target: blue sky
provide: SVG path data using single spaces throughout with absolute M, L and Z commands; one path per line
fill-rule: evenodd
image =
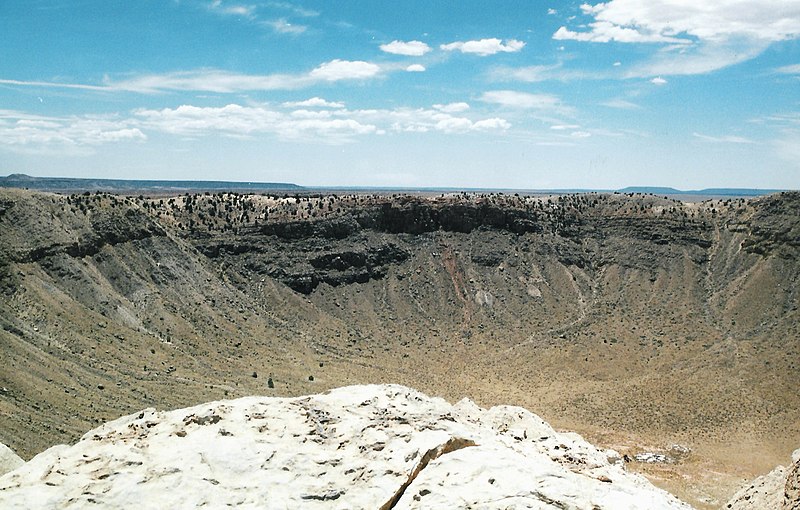
M 345 1 L 105 0 L 0 0 L 0 174 L 155 179 L 197 179 L 292 182 L 304 185 L 435 186 L 511 188 L 617 188 L 632 185 L 655 185 L 691 189 L 712 187 L 800 188 L 800 0 L 766 1 L 746 0 L 610 0 L 604 3 L 528 1 Z

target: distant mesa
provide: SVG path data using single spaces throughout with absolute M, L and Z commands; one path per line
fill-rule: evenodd
M 683 195 L 689 195 L 709 197 L 754 197 L 771 194 L 787 190 L 773 189 L 730 188 L 706 188 L 698 190 L 680 190 L 670 187 L 659 187 L 633 186 L 617 190 L 620 193 L 634 193 L 672 196 Z
M 633 186 L 617 190 L 601 189 L 517 189 L 438 187 L 404 188 L 356 186 L 341 187 L 301 186 L 293 183 L 216 181 L 98 179 L 88 178 L 56 177 L 37 177 L 19 173 L 15 173 L 0 178 L 0 188 L 24 188 L 41 191 L 72 193 L 90 191 L 99 191 L 126 194 L 162 194 L 192 192 L 218 192 L 222 191 L 247 192 L 281 191 L 306 193 L 362 191 L 369 192 L 393 192 L 393 191 L 441 193 L 466 191 L 475 192 L 516 192 L 532 194 L 566 194 L 596 192 L 634 193 L 666 196 L 690 196 L 708 198 L 754 197 L 785 191 L 776 189 L 722 188 L 710 188 L 698 190 L 680 190 L 670 187 Z
M 289 183 L 213 181 L 149 180 L 100 179 L 59 177 L 35 177 L 24 174 L 12 174 L 5 177 L 0 177 L 0 187 L 11 188 L 25 188 L 42 191 L 65 192 L 101 191 L 115 193 L 135 193 L 143 192 L 158 193 L 170 193 L 208 191 L 241 191 L 248 192 L 271 191 L 297 191 L 305 189 L 297 184 Z

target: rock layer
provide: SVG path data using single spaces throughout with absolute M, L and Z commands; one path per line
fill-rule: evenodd
M 557 433 L 537 416 L 519 407 L 499 406 L 485 411 L 466 399 L 454 405 L 399 385 L 347 386 L 325 394 L 293 398 L 246 397 L 167 412 L 150 409 L 108 423 L 89 432 L 74 446 L 56 446 L 42 453 L 22 467 L 0 478 L 0 508 L 76 508 L 95 503 L 103 508 L 184 508 L 233 506 L 283 508 L 464 508 L 685 509 L 689 507 L 637 475 L 627 473 L 615 451 L 600 451 L 575 434 Z

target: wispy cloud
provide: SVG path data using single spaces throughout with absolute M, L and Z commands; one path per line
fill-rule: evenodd
M 6 85 L 26 87 L 62 88 L 67 89 L 73 89 L 95 91 L 110 91 L 109 87 L 103 85 L 97 86 L 98 85 L 76 84 L 39 81 L 30 81 L 7 79 L 0 79 L 0 85 Z
M 0 84 L 27 87 L 46 87 L 111 92 L 131 92 L 149 94 L 170 91 L 190 91 L 224 93 L 234 93 L 248 91 L 291 90 L 308 87 L 321 82 L 355 81 L 375 78 L 383 72 L 379 65 L 364 61 L 351 61 L 336 59 L 324 63 L 304 74 L 284 74 L 254 75 L 234 73 L 222 70 L 208 69 L 136 76 L 120 79 L 105 77 L 103 85 L 76 84 L 52 82 L 0 79 Z
M 514 39 L 506 40 L 504 44 L 502 40 L 495 38 L 487 38 L 487 39 L 464 41 L 458 41 L 446 44 L 442 44 L 439 48 L 445 51 L 458 51 L 469 54 L 475 54 L 481 56 L 487 56 L 503 52 L 512 53 L 521 51 L 525 44 L 524 42 Z
M 309 28 L 305 25 L 291 23 L 285 18 L 280 18 L 278 19 L 261 22 L 263 25 L 268 27 L 279 33 L 286 34 L 295 34 L 295 35 L 304 33 Z
M 800 75 L 800 64 L 789 65 L 780 67 L 776 69 L 776 72 L 783 74 L 793 74 Z
M 209 10 L 217 14 L 226 15 L 238 16 L 246 18 L 253 18 L 256 10 L 256 6 L 232 3 L 227 2 L 223 3 L 222 0 L 213 0 L 209 5 Z
M 599 103 L 604 106 L 611 108 L 622 109 L 630 110 L 641 109 L 641 106 L 637 104 L 620 98 L 616 98 L 611 100 Z
M 407 56 L 421 56 L 431 51 L 431 48 L 426 43 L 416 40 L 404 42 L 404 41 L 395 40 L 389 43 L 380 45 L 381 50 L 388 53 Z
M 742 144 L 754 144 L 758 142 L 756 142 L 750 139 L 743 137 L 734 135 L 712 136 L 694 132 L 693 135 L 695 137 L 706 142 L 715 143 Z
M 495 81 L 518 81 L 532 83 L 548 81 L 565 81 L 595 79 L 604 79 L 614 76 L 608 72 L 591 71 L 584 69 L 572 69 L 564 68 L 563 63 L 557 63 L 548 65 L 537 65 L 521 67 L 514 67 L 502 66 L 494 68 L 489 74 L 490 78 Z
M 277 1 L 273 2 L 268 2 L 266 5 L 271 8 L 279 9 L 287 11 L 296 16 L 309 18 L 312 17 L 316 17 L 320 15 L 319 12 L 314 10 L 305 8 L 288 2 L 280 2 Z
M 497 90 L 484 92 L 480 98 L 483 102 L 495 104 L 505 107 L 515 109 L 547 110 L 564 112 L 568 109 L 557 96 L 546 94 L 538 94 L 514 91 L 510 90 Z

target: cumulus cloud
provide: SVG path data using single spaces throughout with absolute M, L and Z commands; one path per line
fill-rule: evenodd
M 620 42 L 673 42 L 677 40 L 687 43 L 694 39 L 707 40 L 721 40 L 732 36 L 771 41 L 791 39 L 800 36 L 800 3 L 793 1 L 780 2 L 765 6 L 761 0 L 717 0 L 713 2 L 690 2 L 683 0 L 611 0 L 595 5 L 584 4 L 580 7 L 585 14 L 594 17 L 595 22 L 589 24 L 590 30 L 585 32 L 573 32 L 562 26 L 557 33 L 574 35 L 566 38 L 604 42 L 612 40 Z
M 310 78 L 321 79 L 327 81 L 333 81 L 357 79 L 364 79 L 374 77 L 380 73 L 380 67 L 373 63 L 362 61 L 349 61 L 336 59 L 329 62 L 323 63 L 309 73 Z
M 441 104 L 434 104 L 433 107 L 435 109 L 447 113 L 458 113 L 466 111 L 470 108 L 469 104 L 462 102 L 455 102 L 457 103 Z
M 148 137 L 129 119 L 120 119 L 113 116 L 106 117 L 100 116 L 43 117 L 10 110 L 0 110 L 0 145 L 8 149 L 28 152 L 31 147 L 47 149 L 57 149 L 72 154 L 93 154 L 91 147 L 112 143 L 145 141 Z
M 284 102 L 282 106 L 290 108 L 305 107 L 330 108 L 344 108 L 344 103 L 338 102 L 331 102 L 319 97 L 313 97 L 303 101 L 293 102 Z
M 265 106 L 243 106 L 235 104 L 230 104 L 223 107 L 199 107 L 191 105 L 183 105 L 173 109 L 167 108 L 159 110 L 141 109 L 134 112 L 143 127 L 172 134 L 196 136 L 217 133 L 232 136 L 263 134 L 272 134 L 284 139 L 294 139 L 311 138 L 318 141 L 330 143 L 344 143 L 354 136 L 374 133 L 378 129 L 375 125 L 360 122 L 351 118 L 336 118 L 326 112 L 295 111 L 289 114 L 271 109 Z
M 464 41 L 458 41 L 446 44 L 442 44 L 440 48 L 445 51 L 459 51 L 463 53 L 474 54 L 481 56 L 487 56 L 502 52 L 511 53 L 520 51 L 525 46 L 524 42 L 514 39 L 506 40 L 504 44 L 500 39 L 494 38 L 487 38 L 487 39 Z
M 254 136 L 258 134 L 271 134 L 283 139 L 304 139 L 333 144 L 350 142 L 357 136 L 390 132 L 442 132 L 448 134 L 473 132 L 502 131 L 510 128 L 510 123 L 502 118 L 473 119 L 434 109 L 412 109 L 408 108 L 349 110 L 342 108 L 321 110 L 297 109 L 287 112 L 263 106 L 246 106 L 231 104 L 223 107 L 202 107 L 183 105 L 173 109 L 152 110 L 144 109 L 134 112 L 142 129 L 155 130 L 176 135 L 197 136 L 218 133 L 230 136 Z M 284 107 L 296 107 L 296 103 L 284 103 Z M 310 105 L 321 103 L 316 100 L 309 100 Z
M 655 33 L 644 33 L 635 28 L 624 27 L 618 26 L 608 22 L 589 23 L 592 30 L 587 32 L 578 32 L 572 31 L 563 26 L 558 29 L 553 35 L 553 39 L 558 40 L 571 40 L 587 42 L 598 42 L 603 43 L 612 41 L 628 43 L 640 43 L 669 42 L 681 44 L 689 43 L 688 41 L 674 37 L 670 37 Z
M 657 85 L 663 85 L 667 83 L 667 80 L 659 76 L 655 77 L 650 80 L 650 83 Z
M 411 72 L 425 72 L 426 70 L 425 66 L 418 64 L 413 64 L 406 67 L 406 71 Z
M 631 68 L 625 77 L 642 77 L 662 75 L 680 75 L 708 73 L 754 58 L 764 51 L 772 42 L 800 38 L 800 2 L 795 0 L 773 3 L 766 7 L 761 0 L 717 0 L 713 2 L 691 2 L 684 0 L 611 0 L 594 5 L 585 4 L 581 6 L 584 15 L 594 20 L 574 30 L 562 25 L 553 35 L 553 39 L 601 43 L 613 42 L 630 43 L 655 43 L 664 45 L 650 61 Z
M 385 52 L 393 54 L 409 56 L 421 56 L 432 50 L 426 43 L 415 40 L 407 42 L 396 40 L 389 43 L 380 45 L 380 49 Z
M 511 128 L 510 122 L 504 118 L 467 115 L 467 103 L 453 103 L 430 108 L 363 109 L 349 110 L 341 103 L 314 97 L 303 101 L 285 102 L 279 105 L 251 105 L 229 104 L 222 106 L 197 106 L 189 104 L 159 109 L 143 108 L 132 111 L 127 117 L 119 116 L 44 117 L 0 109 L 0 150 L 36 152 L 52 147 L 53 153 L 91 154 L 95 146 L 114 143 L 143 141 L 158 133 L 186 137 L 220 136 L 241 138 L 274 137 L 284 140 L 301 140 L 316 143 L 339 144 L 351 142 L 363 136 L 410 132 L 455 134 L 501 132 Z

